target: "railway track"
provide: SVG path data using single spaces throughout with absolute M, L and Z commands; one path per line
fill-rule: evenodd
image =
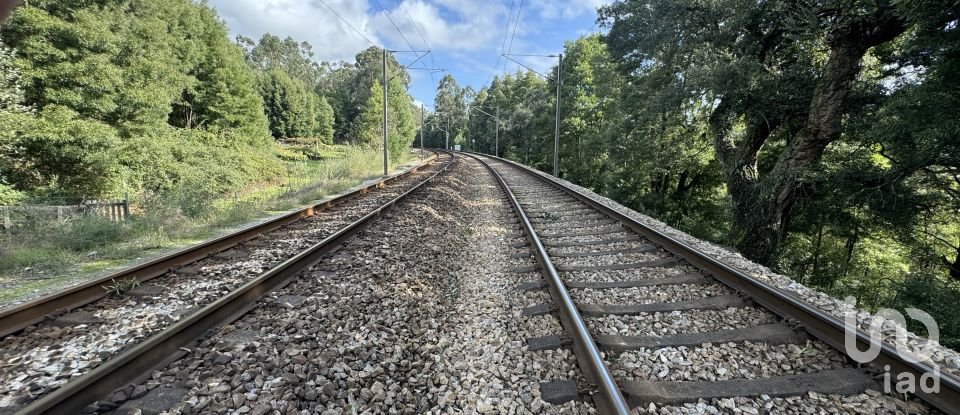
M 233 320 L 252 307 L 259 297 L 284 284 L 413 192 L 448 168 L 454 160 L 453 154 L 442 152 L 431 157 L 425 165 L 360 188 L 345 195 L 138 266 L 97 281 L 27 302 L 0 312 L 0 330 L 3 362 L 0 366 L 0 413 L 79 413 L 85 406 L 112 393 L 118 388 L 149 375 L 150 370 L 184 354 L 183 348 L 212 328 Z M 140 285 L 123 293 L 110 295 L 102 286 L 127 282 L 136 279 Z
M 542 398 L 555 404 L 589 394 L 600 413 L 625 414 L 637 409 L 663 413 L 698 412 L 717 406 L 724 411 L 750 413 L 777 412 L 814 413 L 858 411 L 862 413 L 915 413 L 932 412 L 960 413 L 960 383 L 955 375 L 938 371 L 928 362 L 912 362 L 899 356 L 886 341 L 874 363 L 861 368 L 844 353 L 844 326 L 841 320 L 767 284 L 730 267 L 563 184 L 520 165 L 488 156 L 474 155 L 496 177 L 519 218 L 521 230 L 529 243 L 515 245 L 522 250 L 514 258 L 533 257 L 538 265 L 514 270 L 532 277 L 523 287 L 531 291 L 548 290 L 550 301 L 525 308 L 525 316 L 558 315 L 564 332 L 527 340 L 531 352 L 572 346 L 585 381 L 576 379 L 541 383 Z M 881 394 L 884 365 L 893 379 L 905 373 L 919 380 L 923 374 L 937 376 L 941 388 L 934 393 L 917 390 L 910 399 Z M 859 350 L 867 350 L 869 337 L 860 329 L 856 336 Z

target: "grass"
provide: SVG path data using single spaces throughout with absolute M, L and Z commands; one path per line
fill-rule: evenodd
M 210 202 L 201 217 L 187 217 L 175 204 L 163 199 L 134 201 L 132 219 L 122 223 L 115 223 L 94 217 L 76 218 L 64 221 L 37 220 L 20 223 L 9 233 L 0 233 L 0 304 L 106 274 L 110 270 L 194 244 L 256 219 L 300 207 L 311 201 L 342 192 L 364 181 L 381 176 L 382 162 L 378 151 L 339 146 L 325 149 L 327 159 L 286 162 L 286 176 L 274 183 L 244 189 Z

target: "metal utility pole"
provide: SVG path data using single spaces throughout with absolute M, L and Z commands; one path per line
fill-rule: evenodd
M 553 170 L 553 175 L 559 177 L 558 173 L 559 155 L 559 143 L 560 121 L 560 98 L 562 79 L 562 61 L 563 55 L 561 52 L 558 56 L 557 76 L 556 107 L 555 143 Z
M 388 107 L 387 103 L 388 97 L 387 58 L 387 50 L 383 48 L 383 61 L 382 65 L 383 79 L 383 157 L 384 177 L 389 173 L 388 136 Z
M 423 138 L 425 126 L 424 123 L 424 107 L 422 103 L 421 108 L 421 117 L 420 140 L 420 150 L 421 148 L 420 158 L 422 161 L 424 154 L 424 145 Z

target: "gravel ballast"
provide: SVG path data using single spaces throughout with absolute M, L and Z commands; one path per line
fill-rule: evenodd
M 530 276 L 513 272 L 503 258 L 517 249 L 509 245 L 517 241 L 498 219 L 510 215 L 497 187 L 477 163 L 462 159 L 453 171 L 422 190 L 294 282 L 259 302 L 258 307 L 201 343 L 188 356 L 155 373 L 149 383 L 156 390 L 184 389 L 187 393 L 166 413 L 173 414 L 230 412 L 237 413 L 410 413 L 569 414 L 594 413 L 591 405 L 575 402 L 555 406 L 540 400 L 538 382 L 579 377 L 571 350 L 528 352 L 524 344 L 534 328 L 560 327 L 552 315 L 529 319 L 521 315 L 523 308 L 539 298 L 539 294 L 518 289 Z M 130 401 L 122 409 L 135 408 Z
M 599 334 L 629 336 L 661 336 L 685 333 L 700 333 L 745 328 L 778 322 L 779 318 L 767 311 L 751 307 L 744 307 L 721 310 L 698 310 L 676 311 L 665 313 L 645 313 L 638 315 L 620 316 L 614 315 L 585 319 L 592 333 Z
M 897 344 L 897 322 L 874 315 L 853 305 L 795 281 L 789 277 L 774 272 L 762 265 L 757 264 L 726 248 L 698 239 L 655 219 L 632 210 L 608 198 L 597 194 L 590 190 L 539 171 L 530 170 L 535 174 L 554 180 L 590 198 L 664 234 L 676 239 L 756 278 L 792 294 L 812 305 L 841 319 L 849 313 L 855 313 L 859 327 L 868 332 L 872 331 L 870 324 L 875 319 L 883 320 L 879 336 L 889 343 Z M 960 376 L 960 353 L 932 342 L 922 336 L 908 332 L 906 342 L 902 345 L 914 353 L 921 352 L 929 354 L 932 362 L 940 366 L 942 371 Z
M 784 376 L 815 375 L 822 372 L 851 367 L 852 363 L 844 354 L 817 340 L 808 340 L 793 344 L 767 344 L 744 341 L 733 343 L 700 343 L 697 347 L 683 346 L 675 347 L 665 346 L 613 352 L 606 357 L 613 376 L 621 381 L 672 382 L 709 382 L 763 379 Z M 606 334 L 626 336 L 657 336 L 698 333 L 751 328 L 758 325 L 779 322 L 779 318 L 768 312 L 754 308 L 748 301 L 746 307 L 717 310 L 691 310 L 667 313 L 641 313 L 635 316 L 607 316 L 588 319 L 587 323 L 593 334 Z M 681 413 L 692 408 L 689 413 L 763 413 L 797 404 L 807 413 L 854 413 L 865 408 L 893 413 L 917 412 L 926 413 L 928 409 L 914 402 L 903 401 L 891 396 L 879 397 L 875 390 L 862 394 L 824 398 L 816 393 L 777 400 L 762 396 L 756 399 L 732 396 L 724 399 L 702 400 L 694 405 L 635 408 L 639 413 Z M 682 285 L 649 285 L 641 287 L 592 289 L 569 289 L 574 302 L 588 310 L 585 304 L 660 304 L 734 294 L 733 290 L 716 283 Z M 663 278 L 665 269 L 656 267 L 622 270 L 610 269 L 611 259 L 597 256 L 585 260 L 584 265 L 609 268 L 590 271 L 560 271 L 564 280 L 599 282 Z M 512 186 L 519 200 L 536 210 L 539 200 L 555 193 L 541 190 L 547 185 L 497 162 L 500 172 Z M 577 224 L 576 218 L 564 216 L 561 222 L 533 219 L 534 226 L 563 227 L 562 223 Z M 558 238 L 543 237 L 548 242 L 558 239 L 565 241 L 592 241 L 593 234 Z M 698 273 L 686 264 L 673 268 L 685 268 L 681 274 Z M 570 202 L 571 209 L 579 209 L 580 202 Z M 565 210 L 554 198 L 555 209 Z
M 29 327 L 21 333 L 4 337 L 0 343 L 0 384 L 7 385 L 0 393 L 0 410 L 20 407 L 58 388 L 66 382 L 95 368 L 126 348 L 132 346 L 220 298 L 239 286 L 328 236 L 424 179 L 429 172 L 439 168 L 440 162 L 413 174 L 399 179 L 383 187 L 345 201 L 310 217 L 146 282 L 140 287 L 122 295 L 113 295 L 74 310 L 64 318 L 45 322 Z M 78 325 L 76 321 L 75 314 L 83 317 Z

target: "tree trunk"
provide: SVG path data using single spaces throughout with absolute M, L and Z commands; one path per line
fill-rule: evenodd
M 960 248 L 956 248 L 956 254 L 954 259 L 952 262 L 945 257 L 945 256 L 941 258 L 947 268 L 949 272 L 949 276 L 956 281 L 960 281 Z
M 846 254 L 843 276 L 846 277 L 849 271 L 856 245 L 859 240 L 859 224 L 856 224 L 854 228 L 853 233 L 847 239 L 845 244 Z
M 830 56 L 815 89 L 808 111 L 807 121 L 801 131 L 792 137 L 771 172 L 760 180 L 756 166 L 757 154 L 773 128 L 763 120 L 753 120 L 743 143 L 734 146 L 730 138 L 720 137 L 715 143 L 720 160 L 726 166 L 728 191 L 733 201 L 734 238 L 737 248 L 747 257 L 762 263 L 770 264 L 779 251 L 786 233 L 792 208 L 804 192 L 806 178 L 819 162 L 827 146 L 841 136 L 847 98 L 860 71 L 860 64 L 867 49 L 893 39 L 905 30 L 902 22 L 887 10 L 881 10 L 871 19 L 846 25 L 832 32 L 829 40 Z
M 821 251 L 823 234 L 823 230 L 824 226 L 822 222 L 818 224 L 818 226 L 816 239 L 813 247 L 812 270 L 812 281 L 818 282 L 822 282 L 822 278 L 819 271 L 820 269 L 820 256 Z

